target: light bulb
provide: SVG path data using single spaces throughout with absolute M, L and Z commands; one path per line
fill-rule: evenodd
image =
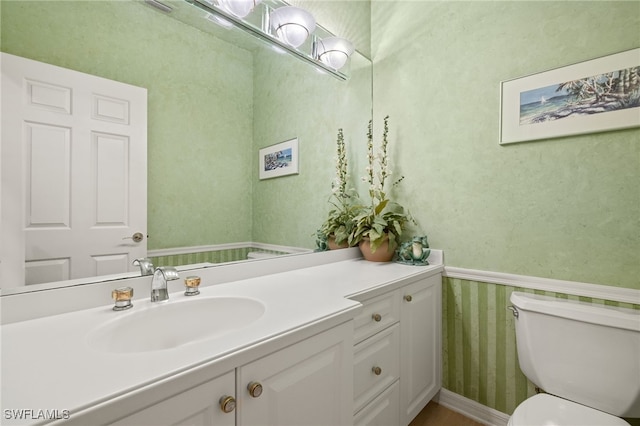
M 318 41 L 317 52 L 318 58 L 327 65 L 335 69 L 339 69 L 343 67 L 350 55 L 355 51 L 352 43 L 345 39 L 337 37 L 328 37 Z
M 291 6 L 285 6 L 272 11 L 270 16 L 272 26 L 275 31 L 276 36 L 285 43 L 297 48 L 304 43 L 307 38 L 315 29 L 316 25 L 315 20 L 309 12 L 299 8 Z
M 224 9 L 230 13 L 240 18 L 243 18 L 249 14 L 262 0 L 219 0 L 219 5 Z

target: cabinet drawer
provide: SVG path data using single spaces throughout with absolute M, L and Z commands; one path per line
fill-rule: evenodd
M 391 325 L 399 321 L 399 309 L 400 306 L 397 292 L 391 292 L 374 298 L 363 301 L 363 311 L 354 320 L 354 342 L 358 343 Z
M 395 324 L 372 337 L 360 343 L 354 347 L 354 413 L 358 411 L 399 378 L 399 360 L 400 356 L 399 345 L 399 325 Z
M 386 426 L 398 424 L 400 416 L 399 397 L 399 381 L 397 381 L 366 406 L 353 417 L 353 422 L 354 426 Z

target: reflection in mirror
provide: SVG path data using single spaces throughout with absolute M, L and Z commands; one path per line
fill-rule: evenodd
M 345 65 L 355 49 L 350 41 L 336 36 L 317 23 L 313 15 L 303 8 L 292 6 L 282 0 L 236 1 L 226 1 L 214 2 L 206 0 L 184 0 L 206 12 L 206 19 L 221 25 L 227 29 L 235 27 L 248 33 L 280 50 L 284 51 L 342 80 L 348 79 Z M 147 0 L 147 3 L 169 13 L 174 13 L 168 6 L 155 0 Z M 240 10 L 237 5 L 245 5 Z
M 366 125 L 371 117 L 371 62 L 357 51 L 350 60 L 348 81 L 340 81 L 235 29 L 227 29 L 207 19 L 202 10 L 182 1 L 167 2 L 174 11 L 168 15 L 140 2 L 65 2 L 4 0 L 0 5 L 2 23 L 0 45 L 1 51 L 147 89 L 147 254 L 155 264 L 209 264 L 246 259 L 250 252 L 300 252 L 315 248 L 315 231 L 325 217 L 334 171 L 336 129 L 343 128 L 352 164 L 354 182 L 361 173 L 358 163 L 364 163 Z M 300 174 L 265 180 L 258 179 L 258 149 L 298 137 Z M 22 283 L 0 281 L 3 294 L 115 279 L 122 275 L 100 277 L 26 286 Z M 313 2 L 321 8 L 324 3 L 334 13 L 342 2 Z M 137 266 L 130 265 L 132 275 L 140 274 Z M 3 245 L 8 231 L 1 229 Z

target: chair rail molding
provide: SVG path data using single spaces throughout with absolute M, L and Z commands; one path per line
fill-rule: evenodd
M 595 284 L 528 276 L 496 272 L 461 268 L 449 266 L 445 266 L 443 276 L 458 279 L 518 287 L 573 295 L 634 304 L 640 304 L 640 290 Z

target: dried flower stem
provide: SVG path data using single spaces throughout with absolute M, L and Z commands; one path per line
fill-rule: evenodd
M 332 184 L 332 188 L 339 197 L 346 197 L 347 171 L 348 170 L 346 152 L 342 128 L 338 129 L 337 144 L 336 176 L 336 181 Z
M 388 122 L 389 116 L 387 115 L 384 119 L 384 126 L 382 142 L 381 146 L 380 165 L 379 182 L 380 180 L 380 190 L 384 192 L 385 181 L 389 174 L 388 171 L 388 161 L 387 149 L 388 143 Z

